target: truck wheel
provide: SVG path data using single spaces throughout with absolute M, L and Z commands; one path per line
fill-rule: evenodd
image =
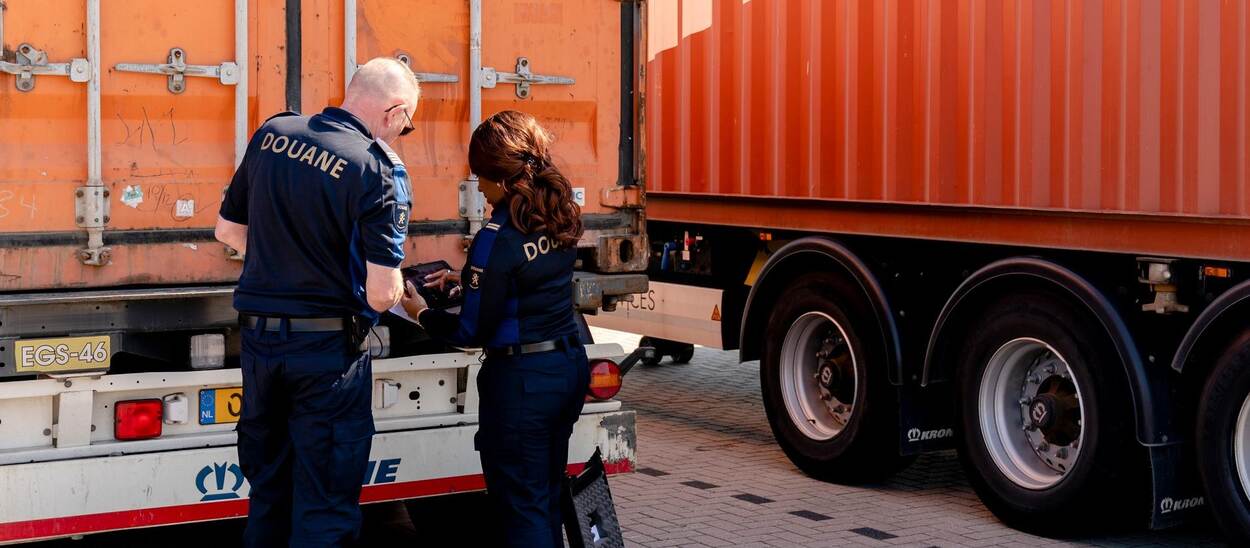
M 672 355 L 672 363 L 680 365 L 690 363 L 694 355 L 694 344 L 677 343 L 677 347 Z
M 873 482 L 886 478 L 909 464 L 914 459 L 898 455 L 898 391 L 888 383 L 879 342 L 860 338 L 875 332 L 875 326 L 852 318 L 871 318 L 871 312 L 851 307 L 843 296 L 856 294 L 839 278 L 822 273 L 800 277 L 773 309 L 767 326 L 760 372 L 764 404 L 774 437 L 792 462 L 803 471 L 819 479 L 843 483 Z
M 1148 507 L 1144 500 L 1146 454 L 1135 442 L 1132 408 L 1120 361 L 1102 327 L 1090 317 L 1071 308 L 1057 295 L 1025 295 L 1003 300 L 991 306 L 969 331 L 958 372 L 960 393 L 957 398 L 962 437 L 958 450 L 967 476 L 985 505 L 1006 524 L 1028 532 L 1052 537 L 1087 533 L 1095 528 L 1127 525 L 1133 517 L 1145 518 Z
M 480 516 L 484 508 L 489 508 L 490 504 L 485 491 L 441 495 L 433 498 L 413 499 L 404 501 L 409 520 L 414 530 L 422 534 L 422 545 L 447 545 L 464 544 L 467 539 L 469 545 L 476 545 L 475 541 L 486 541 L 492 537 L 494 520 L 480 520 L 473 516 Z
M 644 336 L 640 340 L 638 346 L 643 347 L 651 347 L 655 349 L 653 357 L 647 358 L 643 358 L 641 361 L 642 364 L 648 366 L 655 366 L 660 364 L 663 358 L 663 350 L 661 346 L 657 344 L 657 342 L 654 338 Z
M 1219 524 L 1233 545 L 1250 545 L 1250 329 L 1235 340 L 1219 359 L 1203 390 L 1198 410 L 1197 441 L 1198 462 L 1207 497 Z

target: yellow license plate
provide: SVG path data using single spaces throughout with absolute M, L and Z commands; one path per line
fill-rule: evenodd
M 13 345 L 17 374 L 72 372 L 108 370 L 111 359 L 111 341 L 108 335 L 42 339 L 20 340 Z
M 238 423 L 242 408 L 242 387 L 230 387 L 228 388 L 205 389 L 199 391 L 199 423 L 203 425 L 230 423 Z

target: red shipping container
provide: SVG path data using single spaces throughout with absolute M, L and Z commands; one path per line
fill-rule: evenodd
M 1250 9 L 1245 2 L 1151 0 L 1083 1 L 889 1 L 676 0 L 649 3 L 646 88 L 648 216 L 657 220 L 1250 261 L 1250 193 L 1248 187 L 1247 29 Z

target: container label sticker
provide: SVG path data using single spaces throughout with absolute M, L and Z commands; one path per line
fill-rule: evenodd
M 144 196 L 140 185 L 135 185 L 131 186 L 127 186 L 122 190 L 121 202 L 127 206 L 132 208 L 136 208 L 144 201 Z
M 574 187 L 572 189 L 573 199 L 575 203 L 580 206 L 585 206 L 585 187 Z
M 189 218 L 195 215 L 195 204 L 194 200 L 177 200 L 175 204 L 175 217 L 181 219 Z

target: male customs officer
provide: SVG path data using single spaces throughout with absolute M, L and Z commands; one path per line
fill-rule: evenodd
M 254 136 L 223 200 L 216 229 L 217 238 L 245 255 L 243 271 L 234 296 L 234 307 L 240 312 L 242 339 L 243 408 L 237 430 L 240 465 L 251 486 L 249 517 L 243 540 L 246 546 L 343 546 L 356 540 L 360 524 L 359 497 L 374 430 L 371 412 L 371 358 L 359 348 L 378 315 L 398 302 L 402 292 L 400 271 L 410 205 L 410 189 L 403 163 L 386 143 L 410 132 L 420 90 L 412 71 L 396 60 L 379 58 L 366 63 L 354 76 L 342 105 L 308 117 L 282 113 L 266 121 Z

